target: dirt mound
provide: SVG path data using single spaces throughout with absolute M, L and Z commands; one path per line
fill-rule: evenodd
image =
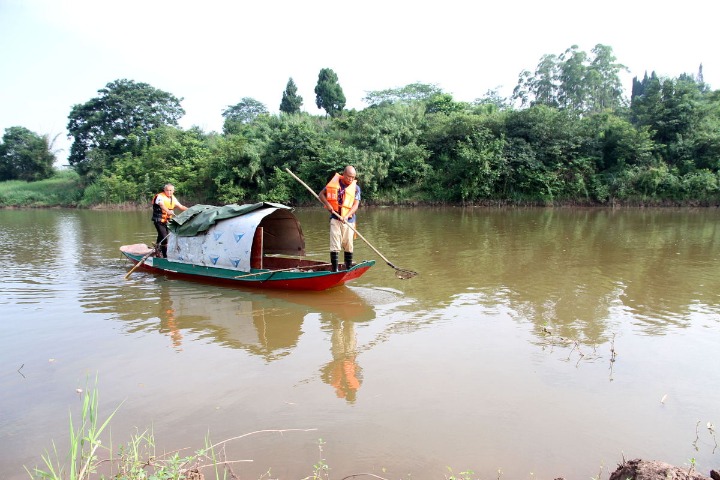
M 648 461 L 639 459 L 635 459 L 626 462 L 618 467 L 610 476 L 608 480 L 708 480 L 712 477 L 713 480 L 720 480 L 720 475 L 714 470 L 710 472 L 710 477 L 704 475 L 691 468 L 682 469 L 666 463 L 657 461 Z

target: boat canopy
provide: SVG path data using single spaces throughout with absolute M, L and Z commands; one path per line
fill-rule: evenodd
M 304 236 L 299 222 L 292 212 L 292 208 L 278 203 L 260 202 L 260 203 L 240 205 L 234 204 L 221 206 L 195 205 L 171 219 L 168 223 L 170 234 L 168 241 L 168 260 L 196 265 L 222 267 L 242 271 L 249 271 L 253 268 L 262 268 L 262 257 L 268 254 L 277 254 L 305 256 Z

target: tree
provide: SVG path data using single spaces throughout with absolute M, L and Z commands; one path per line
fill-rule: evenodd
M 633 84 L 630 109 L 631 121 L 637 126 L 652 126 L 652 119 L 657 116 L 661 102 L 661 93 L 662 85 L 660 79 L 653 70 L 649 78 L 646 72 L 642 81 L 638 81 L 636 76 L 633 80 Z
M 467 108 L 465 104 L 454 101 L 452 95 L 446 93 L 442 93 L 433 96 L 426 101 L 426 113 L 431 114 L 438 113 L 449 114 L 461 112 Z
M 583 158 L 579 154 L 582 138 L 579 133 L 580 119 L 571 110 L 554 108 L 543 105 L 537 105 L 527 109 L 511 112 L 507 116 L 505 123 L 505 133 L 510 151 L 508 155 L 511 163 L 510 170 L 512 175 L 509 182 L 517 192 L 552 200 L 558 198 L 572 198 L 567 189 L 574 190 L 570 183 L 574 183 L 575 172 L 583 172 L 585 168 L 577 163 Z
M 145 83 L 136 83 L 132 80 L 122 79 L 107 84 L 105 88 L 98 90 L 100 95 L 83 104 L 74 106 L 71 111 L 67 127 L 70 137 L 74 138 L 68 161 L 82 175 L 87 175 L 101 170 L 122 154 L 135 151 L 142 147 L 150 131 L 164 125 L 177 126 L 179 120 L 185 113 L 180 104 L 181 100 L 169 93 L 155 88 Z M 105 159 L 98 164 L 89 158 L 89 153 L 93 150 L 102 150 L 93 157 Z
M 36 181 L 51 177 L 54 172 L 53 165 L 56 159 L 51 150 L 51 143 L 48 136 L 40 136 L 24 127 L 17 126 L 6 129 L 0 145 L 0 181 L 12 180 Z
M 534 84 L 535 90 L 536 104 L 544 105 L 554 107 L 558 106 L 559 87 L 558 85 L 559 67 L 557 55 L 545 55 L 541 60 L 536 71 Z
M 319 109 L 324 109 L 329 117 L 335 117 L 339 115 L 345 107 L 346 99 L 342 89 L 338 82 L 338 78 L 335 72 L 331 69 L 327 68 L 322 68 L 318 77 L 318 82 L 314 90 L 316 95 L 316 104 Z
M 587 55 L 585 52 L 579 51 L 577 45 L 573 45 L 562 54 L 559 58 L 560 62 L 558 66 L 559 71 L 558 100 L 560 105 L 564 108 L 568 108 L 578 110 L 583 110 L 587 95 L 588 88 L 587 81 L 588 74 L 586 65 Z
M 388 191 L 399 186 L 418 185 L 424 181 L 430 169 L 427 162 L 431 154 L 423 145 L 420 137 L 425 123 L 424 106 L 421 102 L 408 103 L 398 102 L 365 109 L 354 115 L 346 115 L 351 118 L 347 130 L 348 136 L 341 140 L 343 144 L 351 145 L 365 156 L 361 165 L 363 180 L 363 191 Z
M 666 78 L 660 79 L 653 73 L 649 80 L 642 82 L 637 90 L 643 92 L 633 97 L 631 107 L 632 122 L 639 127 L 648 127 L 664 161 L 671 165 L 681 167 L 681 173 L 692 170 L 697 163 L 714 168 L 718 161 L 712 159 L 717 149 L 717 134 L 712 133 L 717 126 L 717 112 L 712 108 L 711 95 L 704 93 L 704 84 L 698 84 L 691 75 L 684 74 L 675 79 Z
M 366 92 L 366 97 L 362 100 L 371 106 L 386 103 L 410 103 L 427 100 L 436 95 L 443 93 L 441 89 L 433 84 L 414 83 L 403 87 L 383 90 Z
M 507 110 L 511 108 L 511 104 L 509 99 L 501 95 L 497 89 L 489 89 L 482 97 L 478 97 L 472 102 L 474 106 L 479 107 L 478 112 L 482 112 L 489 113 L 496 110 Z
M 237 104 L 229 107 L 221 113 L 225 120 L 223 128 L 224 133 L 236 133 L 240 125 L 250 123 L 261 114 L 267 114 L 268 110 L 264 104 L 250 97 L 245 97 Z
M 622 83 L 619 76 L 620 72 L 628 70 L 626 66 L 621 64 L 617 63 L 611 47 L 601 44 L 597 44 L 592 51 L 594 56 L 588 68 L 587 77 L 588 75 L 587 84 L 589 98 L 586 107 L 586 111 L 597 112 L 607 109 L 617 109 L 626 105 L 623 95 Z
M 522 106 L 543 105 L 571 110 L 580 113 L 594 113 L 607 109 L 616 109 L 623 106 L 624 102 L 619 72 L 626 70 L 625 66 L 617 63 L 610 47 L 598 43 L 592 50 L 593 56 L 588 56 L 585 52 L 579 51 L 575 44 L 559 56 L 551 55 L 543 55 L 534 73 L 523 71 L 513 92 L 513 99 L 519 100 Z
M 280 106 L 280 111 L 289 114 L 300 113 L 300 108 L 303 104 L 303 97 L 297 94 L 297 87 L 292 78 L 290 77 L 285 90 L 282 96 L 282 100 Z

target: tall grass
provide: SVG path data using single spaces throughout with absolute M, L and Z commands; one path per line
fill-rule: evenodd
M 222 480 L 238 478 L 232 471 L 231 465 L 252 460 L 227 460 L 224 447 L 230 442 L 260 433 L 283 433 L 293 431 L 312 431 L 316 429 L 263 430 L 242 435 L 213 444 L 207 436 L 204 447 L 184 457 L 177 451 L 157 455 L 153 432 L 149 430 L 134 434 L 128 442 L 115 449 L 109 435 L 103 439 L 105 431 L 120 407 L 116 408 L 104 421 L 100 421 L 98 413 L 98 391 L 97 386 L 84 390 L 81 415 L 77 426 L 70 415 L 69 447 L 65 454 L 60 454 L 53 440 L 51 451 L 41 455 L 42 465 L 31 469 L 24 467 L 33 480 L 84 480 L 101 479 L 134 480 L 205 480 L 206 476 L 202 471 L 206 469 L 212 470 L 207 478 Z M 327 470 L 316 465 L 313 474 L 306 478 L 327 479 L 319 473 Z
M 42 456 L 44 468 L 35 467 L 32 473 L 28 470 L 32 478 L 48 480 L 81 480 L 90 478 L 91 474 L 95 472 L 100 461 L 98 456 L 99 450 L 106 449 L 103 445 L 100 437 L 117 411 L 117 408 L 102 424 L 98 424 L 98 392 L 96 388 L 84 391 L 80 422 L 78 426 L 74 424 L 72 413 L 70 413 L 70 444 L 68 453 L 64 457 L 59 454 L 53 440 L 52 445 L 52 453 L 47 453 Z
M 82 197 L 83 191 L 79 175 L 70 169 L 57 172 L 52 178 L 34 182 L 15 180 L 0 182 L 0 207 L 76 207 Z

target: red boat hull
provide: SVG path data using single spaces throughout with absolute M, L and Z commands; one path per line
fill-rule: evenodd
M 199 282 L 246 288 L 319 291 L 339 286 L 358 278 L 368 271 L 375 264 L 373 260 L 360 262 L 348 270 L 341 270 L 337 272 L 330 271 L 324 263 L 304 260 L 298 268 L 269 270 L 259 270 L 252 272 L 243 272 L 218 268 L 175 262 L 160 258 L 144 256 L 131 246 L 123 246 L 120 251 L 135 264 L 142 262 L 138 269 L 166 275 L 170 277 Z

